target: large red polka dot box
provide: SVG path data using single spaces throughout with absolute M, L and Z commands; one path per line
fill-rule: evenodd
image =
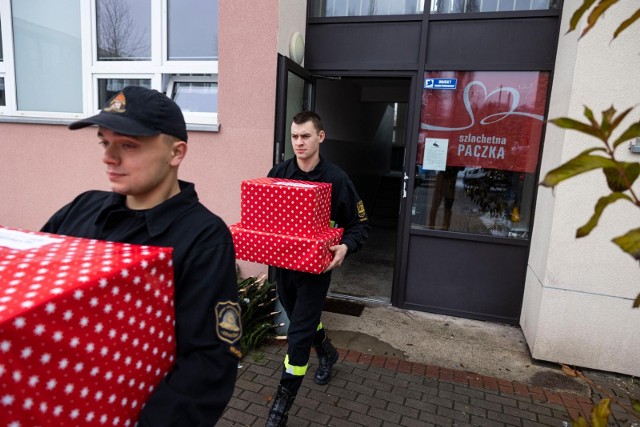
M 159 382 L 173 366 L 175 357 L 172 249 L 141 246 L 67 237 L 0 227 L 0 427 L 41 426 L 134 426 L 143 405 Z
M 320 274 L 331 261 L 333 256 L 328 247 L 339 244 L 343 232 L 343 228 L 332 228 L 330 222 L 331 198 L 331 184 L 278 178 L 257 178 L 241 182 L 241 222 L 230 226 L 238 259 L 294 270 Z
M 249 230 L 311 238 L 330 227 L 331 184 L 274 178 L 257 178 L 241 182 L 241 228 Z

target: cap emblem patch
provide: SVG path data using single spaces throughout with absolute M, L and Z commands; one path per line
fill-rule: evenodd
M 123 93 L 121 92 L 114 97 L 110 100 L 108 105 L 102 111 L 113 113 L 124 113 L 126 110 L 126 99 Z

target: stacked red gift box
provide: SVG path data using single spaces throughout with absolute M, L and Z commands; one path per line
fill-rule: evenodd
M 321 273 L 334 257 L 329 247 L 339 244 L 343 229 L 330 227 L 331 184 L 276 178 L 258 178 L 244 181 L 241 185 L 241 222 L 230 226 L 237 258 L 272 266 L 313 273 Z
M 141 246 L 67 237 L 0 227 L 0 426 L 134 426 L 141 409 L 155 387 L 172 367 L 175 359 L 172 249 Z

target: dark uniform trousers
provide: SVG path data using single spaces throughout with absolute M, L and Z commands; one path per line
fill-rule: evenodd
M 282 269 L 276 269 L 276 283 L 279 299 L 288 317 L 291 321 L 288 330 L 288 342 L 287 359 L 284 366 L 283 384 L 292 394 L 296 393 L 303 379 L 310 356 L 310 350 L 313 345 L 319 345 L 325 338 L 325 331 L 320 325 L 324 302 L 330 285 L 331 272 L 319 274 L 314 274 Z

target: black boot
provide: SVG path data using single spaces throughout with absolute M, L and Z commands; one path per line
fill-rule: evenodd
M 332 376 L 332 366 L 337 362 L 339 355 L 337 351 L 333 346 L 328 338 L 327 338 L 318 346 L 314 346 L 319 359 L 319 367 L 315 374 L 314 379 L 315 383 L 322 385 L 327 384 L 330 380 Z
M 286 388 L 279 384 L 278 389 L 268 416 L 265 427 L 285 427 L 288 419 L 288 414 L 296 396 L 291 394 Z

